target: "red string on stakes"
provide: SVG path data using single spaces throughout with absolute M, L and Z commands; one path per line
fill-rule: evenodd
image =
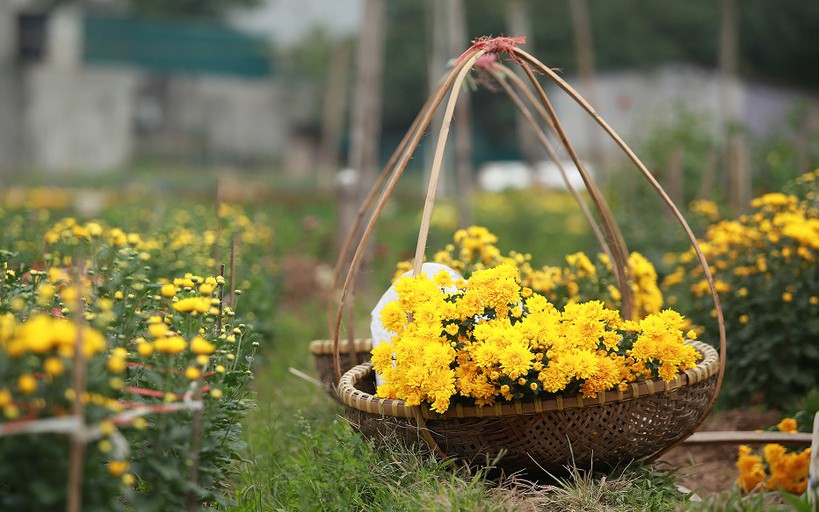
M 525 44 L 526 40 L 526 36 L 510 36 L 512 37 L 502 36 L 495 37 L 487 36 L 482 36 L 472 41 L 472 46 L 465 51 L 455 62 L 455 66 L 464 58 L 466 54 L 474 50 L 484 50 L 489 54 L 493 54 L 498 55 L 507 54 L 511 55 L 513 59 L 518 60 L 513 50 L 520 44 Z
M 136 362 L 126 362 L 129 367 L 139 368 L 143 368 L 152 370 L 156 369 L 154 366 Z M 170 372 L 176 375 L 183 375 L 186 373 L 183 371 L 173 369 L 160 368 L 156 371 L 165 372 Z M 213 371 L 207 371 L 202 374 L 203 377 L 209 377 L 217 373 Z

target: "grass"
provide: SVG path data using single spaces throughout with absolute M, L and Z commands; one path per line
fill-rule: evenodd
M 326 336 L 323 303 L 305 302 L 276 316 L 276 340 L 262 353 L 255 380 L 259 406 L 247 420 L 248 459 L 241 464 L 242 480 L 236 484 L 236 511 L 282 510 L 443 511 L 627 511 L 639 510 L 668 511 L 680 509 L 687 497 L 676 489 L 674 471 L 653 467 L 631 467 L 607 477 L 575 471 L 567 478 L 540 485 L 517 478 L 494 480 L 481 471 L 470 470 L 399 445 L 377 446 L 360 438 L 347 424 L 342 408 L 312 384 L 290 374 L 286 368 L 293 366 L 310 373 L 313 366 L 306 349 L 307 341 Z
M 236 511 L 279 510 L 322 510 L 403 511 L 407 510 L 532 511 L 629 511 L 640 510 L 661 511 L 686 510 L 692 503 L 687 495 L 677 490 L 674 470 L 652 466 L 632 466 L 609 476 L 593 475 L 575 470 L 566 478 L 538 484 L 515 478 L 499 481 L 485 475 L 401 446 L 380 447 L 363 440 L 347 425 L 342 408 L 312 384 L 287 372 L 290 365 L 311 374 L 313 366 L 306 347 L 310 340 L 327 338 L 324 303 L 306 296 L 289 300 L 288 306 L 279 308 L 272 323 L 275 327 L 274 336 L 257 358 L 256 385 L 259 406 L 247 420 L 248 459 L 241 463 L 242 480 L 236 483 Z M 561 197 L 540 197 L 525 193 L 511 193 L 499 198 L 484 198 L 476 219 L 500 235 L 502 251 L 515 249 L 532 252 L 541 263 L 557 263 L 566 253 L 589 249 L 588 233 L 557 237 L 566 230 L 568 216 L 560 204 Z M 317 262 L 332 263 L 333 207 L 329 203 L 307 201 L 278 207 L 276 231 L 282 254 L 300 254 Z M 369 280 L 373 283 L 387 283 L 396 260 L 411 256 L 417 232 L 417 211 L 405 199 L 391 203 L 378 230 L 378 255 Z M 443 246 L 454 229 L 449 214 L 451 208 L 444 203 L 435 221 L 428 246 L 431 251 Z M 361 298 L 358 333 L 368 332 L 366 299 Z M 300 228 L 306 217 L 319 221 L 311 232 Z

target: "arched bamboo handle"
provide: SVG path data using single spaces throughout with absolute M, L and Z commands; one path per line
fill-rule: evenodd
M 703 269 L 716 309 L 720 342 L 720 364 L 716 387 L 709 406 L 709 412 L 713 407 L 722 385 L 725 370 L 727 347 L 724 318 L 720 300 L 716 290 L 710 269 L 695 235 L 677 207 L 642 162 L 623 140 L 602 118 L 590 104 L 576 91 L 549 68 L 537 59 L 521 49 L 514 47 L 512 52 L 548 77 L 590 115 L 629 158 L 671 211 L 684 230 L 697 256 L 698 261 Z M 524 70 L 529 69 L 524 65 Z

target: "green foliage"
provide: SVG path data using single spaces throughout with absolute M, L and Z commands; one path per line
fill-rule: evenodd
M 769 135 L 752 139 L 749 144 L 753 174 L 753 188 L 761 193 L 781 190 L 794 180 L 794 169 L 810 170 L 819 167 L 819 147 L 816 143 L 819 138 L 819 126 L 812 126 L 809 115 L 809 109 L 801 102 L 793 106 L 786 122 L 775 132 Z
M 804 396 L 796 408 L 796 411 L 790 415 L 797 421 L 797 430 L 801 432 L 812 432 L 816 415 L 819 410 L 819 388 L 813 388 Z
M 777 493 L 769 492 L 744 495 L 736 488 L 705 497 L 701 501 L 691 502 L 681 510 L 688 512 L 794 512 L 801 511 L 810 512 L 812 509 L 805 496 L 797 497 L 787 493 Z
M 703 239 L 704 252 L 714 274 L 724 313 L 728 345 L 726 379 L 721 395 L 724 404 L 739 406 L 758 403 L 781 409 L 793 407 L 799 399 L 818 384 L 819 350 L 814 342 L 819 338 L 819 272 L 815 263 L 819 220 L 816 198 L 818 172 L 803 174 L 789 189 L 793 195 L 777 193 L 764 195 L 752 201 L 753 211 L 734 220 L 726 220 L 713 224 Z M 678 265 L 666 281 L 681 302 L 691 304 L 689 315 L 695 324 L 705 326 L 707 340 L 717 341 L 717 331 L 713 301 L 692 249 L 676 258 Z
M 19 251 L 0 250 L 0 387 L 3 421 L 66 420 L 77 392 L 73 388 L 73 345 L 75 337 L 93 348 L 88 351 L 84 401 L 86 424 L 102 433 L 87 442 L 84 474 L 83 510 L 117 510 L 127 505 L 137 510 L 186 510 L 192 495 L 194 504 L 228 506 L 227 489 L 236 473 L 235 463 L 245 450 L 241 420 L 254 404 L 250 370 L 260 337 L 246 318 L 233 309 L 244 300 L 229 301 L 222 277 L 199 277 L 185 270 L 212 270 L 214 245 L 240 239 L 243 250 L 235 262 L 251 267 L 248 275 L 258 284 L 271 268 L 258 256 L 270 247 L 269 228 L 254 223 L 241 210 L 224 204 L 219 213 L 220 230 L 210 231 L 185 210 L 173 210 L 168 217 L 147 215 L 137 206 L 121 206 L 133 226 L 150 218 L 148 232 L 126 232 L 101 221 L 79 223 L 73 217 L 45 223 L 50 216 L 36 210 L 0 211 L 0 221 L 9 226 L 24 226 L 27 218 L 42 220 L 26 229 L 15 228 L 0 237 L 0 247 L 17 247 Z M 68 436 L 55 434 L 21 435 L 0 438 L 0 458 L 17 462 L 0 469 L 0 504 L 4 510 L 61 510 L 65 508 L 68 468 Z M 265 303 L 253 308 L 258 315 L 276 303 L 267 287 Z M 76 322 L 84 323 L 83 338 L 76 336 Z M 191 408 L 201 398 L 201 413 Z

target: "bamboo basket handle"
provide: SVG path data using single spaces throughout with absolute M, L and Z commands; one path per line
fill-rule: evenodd
M 414 130 L 410 130 L 406 145 L 401 151 L 395 151 L 400 155 L 395 163 L 395 167 L 390 170 L 385 169 L 384 174 L 389 173 L 389 178 L 385 182 L 378 200 L 374 206 L 368 221 L 360 238 L 353 255 L 342 287 L 335 314 L 335 322 L 330 315 L 329 327 L 332 332 L 334 363 L 334 370 L 337 381 L 341 376 L 339 345 L 339 338 L 344 306 L 352 287 L 352 282 L 360 267 L 364 249 L 373 231 L 374 227 L 406 166 L 417 147 L 434 114 L 459 73 L 473 63 L 483 51 L 476 49 L 472 49 L 463 55 L 474 55 L 473 59 L 462 59 L 443 79 L 433 95 L 418 114 Z M 348 238 L 354 238 L 357 230 L 357 226 L 349 231 Z M 362 216 L 367 209 L 362 207 Z
M 467 75 L 478 58 L 487 51 L 480 50 L 466 60 L 466 63 L 459 72 L 452 87 L 451 93 L 445 109 L 441 127 L 435 149 L 420 227 L 416 248 L 412 276 L 420 275 L 424 258 L 433 207 L 445 149 L 454 112 L 463 82 Z
M 351 261 L 339 299 L 333 332 L 336 379 L 341 377 L 338 342 L 344 305 L 351 288 L 351 283 L 359 268 L 363 251 L 388 198 L 393 191 L 433 114 L 443 99 L 445 91 L 452 87 L 435 150 L 416 249 L 412 275 L 419 275 L 423 261 L 443 155 L 458 95 L 464 79 L 481 55 L 492 52 L 509 53 L 521 66 L 537 91 L 555 130 L 581 174 L 598 210 L 616 261 L 612 264 L 622 290 L 626 283 L 626 250 L 622 235 L 613 220 L 602 196 L 594 193 L 595 188 L 568 140 L 546 95 L 529 66 L 546 75 L 590 115 L 629 158 L 661 198 L 680 224 L 694 249 L 709 286 L 716 310 L 720 341 L 720 360 L 717 382 L 708 407 L 709 413 L 718 396 L 723 380 L 727 350 L 723 312 L 710 269 L 694 234 L 682 215 L 661 186 L 624 141 L 577 92 L 550 69 L 528 53 L 515 46 L 516 38 L 499 38 L 495 40 L 482 39 L 462 54 L 420 113 L 408 135 L 407 144 L 400 151 L 401 155 L 387 182 L 365 228 Z M 441 450 L 432 439 L 431 446 L 436 452 Z M 368 203 L 375 197 L 372 191 Z M 357 226 L 349 236 L 354 236 Z M 364 205 L 362 212 L 370 206 Z
M 724 317 L 720 300 L 716 290 L 709 266 L 695 235 L 679 210 L 661 186 L 642 162 L 619 135 L 609 126 L 589 103 L 576 91 L 549 68 L 537 59 L 521 49 L 515 47 L 511 50 L 516 55 L 542 73 L 546 75 L 571 98 L 586 111 L 629 158 L 652 187 L 657 192 L 683 229 L 695 251 L 698 261 L 703 269 L 715 306 L 718 321 L 720 362 L 717 383 L 709 405 L 708 410 L 712 409 L 721 388 L 725 371 L 727 348 Z M 527 65 L 523 67 L 531 79 L 535 79 Z M 707 415 L 703 415 L 702 422 Z

